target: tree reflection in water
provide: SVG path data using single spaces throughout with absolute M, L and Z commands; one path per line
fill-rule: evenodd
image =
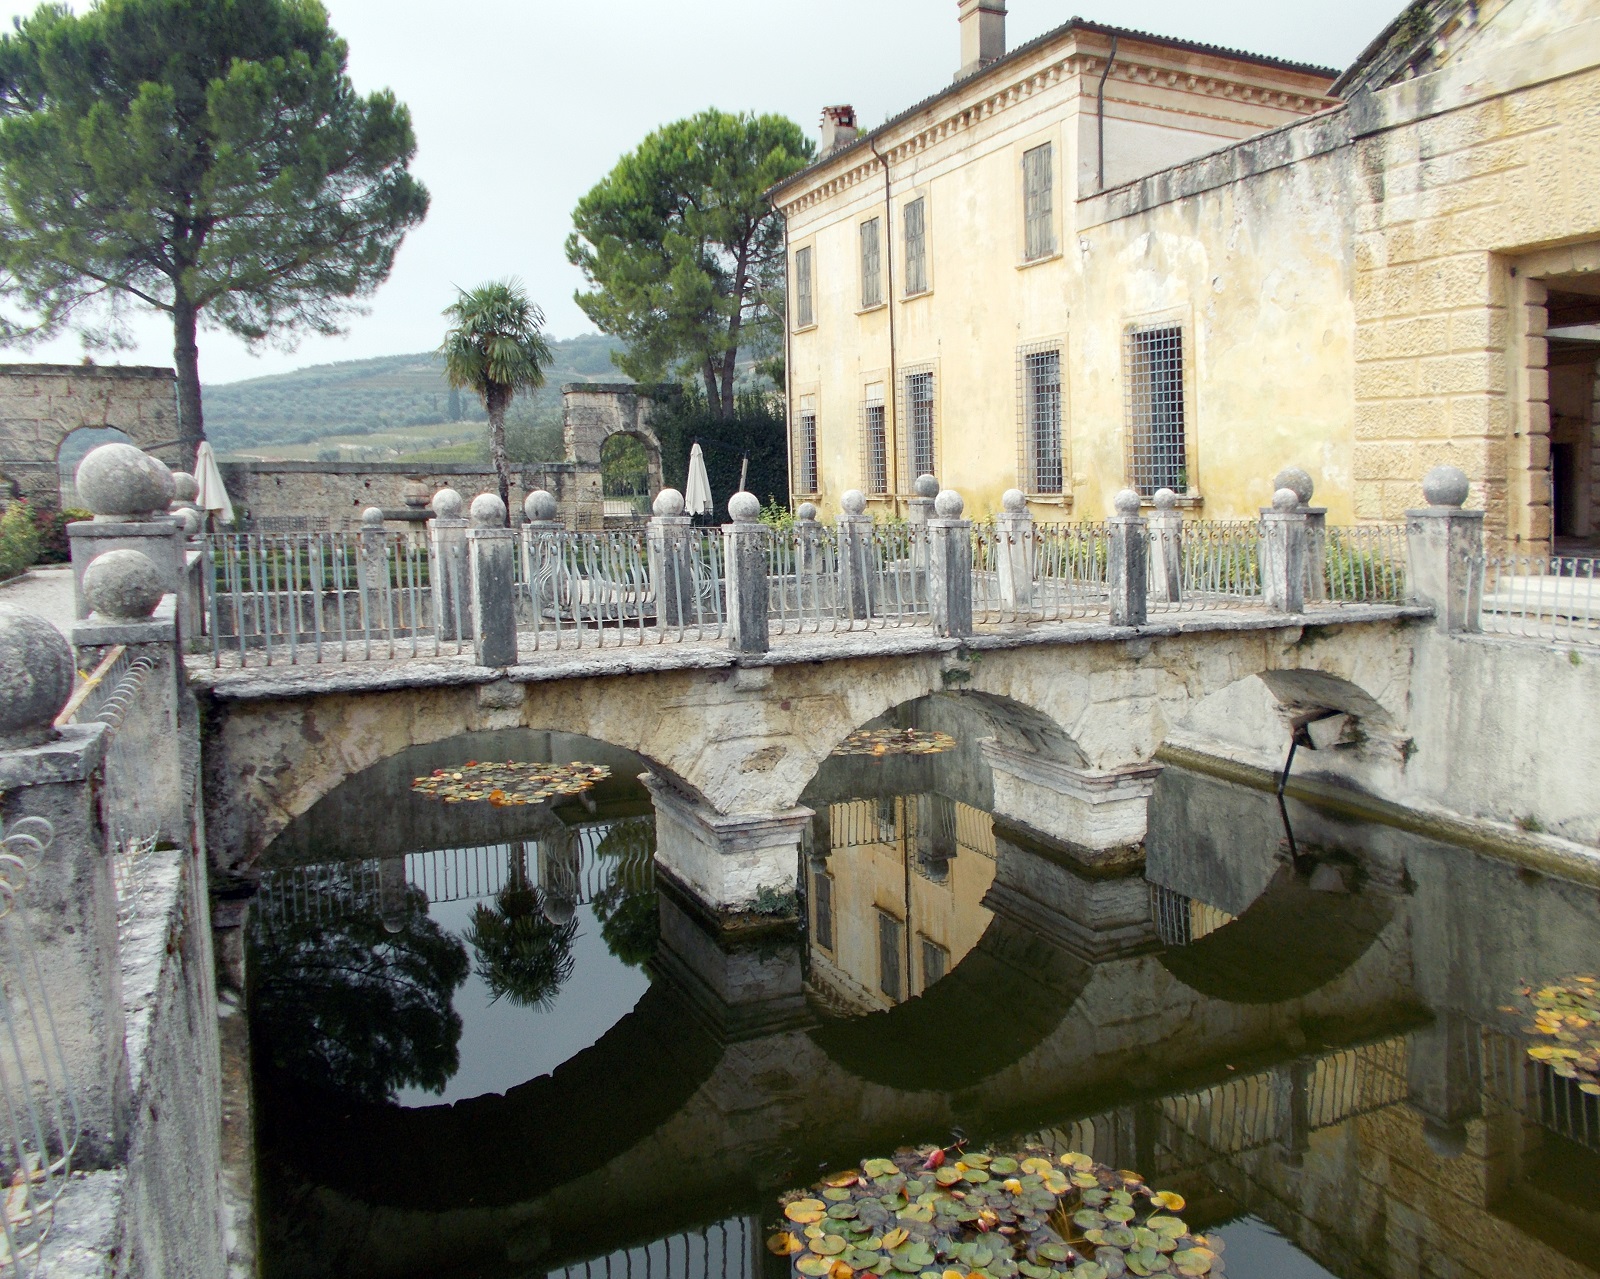
M 642 968 L 654 955 L 659 939 L 659 914 L 653 880 L 653 860 L 656 843 L 656 830 L 653 816 L 616 823 L 607 833 L 596 848 L 598 856 L 617 859 L 618 865 L 604 888 L 594 897 L 593 907 L 600 923 L 602 937 L 612 955 L 630 966 Z
M 410 1086 L 440 1093 L 458 1069 L 462 1020 L 453 1007 L 453 994 L 467 979 L 469 964 L 464 945 L 428 917 L 426 895 L 406 886 L 396 911 L 394 901 L 356 906 L 337 919 L 292 921 L 276 925 L 254 950 L 251 1032 L 265 1061 L 301 1082 L 374 1103 L 393 1101 L 397 1090 Z
M 515 1006 L 548 1010 L 575 968 L 572 946 L 579 930 L 575 910 L 578 893 L 576 845 L 569 841 L 549 841 L 557 846 L 548 850 L 541 843 L 544 888 L 535 885 L 528 871 L 526 841 L 515 842 L 507 882 L 491 903 L 477 905 L 465 938 L 477 956 L 476 972 L 488 988 L 493 1003 L 505 997 Z

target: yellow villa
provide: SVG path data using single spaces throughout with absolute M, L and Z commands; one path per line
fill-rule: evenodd
M 1409 6 L 1344 73 L 1074 20 L 1014 50 L 1005 49 L 1005 0 L 959 0 L 960 64 L 953 83 L 869 133 L 858 130 L 850 107 L 827 108 L 818 160 L 771 192 L 788 230 L 787 362 L 792 494 L 833 514 L 844 491 L 858 487 L 880 513 L 898 510 L 923 472 L 962 492 L 974 516 L 996 511 L 1006 489 L 1021 488 L 1039 519 L 1102 518 L 1118 489 L 1174 489 L 1182 506 L 1208 518 L 1246 518 L 1265 504 L 1280 467 L 1305 467 L 1333 521 L 1392 520 L 1419 501 L 1419 477 L 1440 461 L 1464 468 L 1493 537 L 1533 548 L 1600 535 L 1600 438 L 1595 371 L 1600 349 L 1600 4 L 1593 0 L 1433 0 Z

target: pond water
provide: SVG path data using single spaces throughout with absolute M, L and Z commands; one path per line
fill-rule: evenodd
M 288 829 L 264 858 L 249 961 L 264 1272 L 269 1276 L 781 1276 L 790 1265 L 764 1248 L 785 1191 L 906 1144 L 1030 1145 L 1085 1153 L 1185 1196 L 1184 1220 L 1222 1240 L 1226 1275 L 1241 1279 L 1420 1274 L 1600 1276 L 1600 1101 L 1527 1056 L 1521 986 L 1600 970 L 1597 892 L 1416 835 L 1290 804 L 1294 858 L 1273 796 L 1169 769 L 1158 780 L 1144 860 L 1106 865 L 999 817 L 979 742 L 997 731 L 984 705 L 956 693 L 905 706 L 877 727 L 947 733 L 956 745 L 944 753 L 834 756 L 801 799 L 815 812 L 798 855 L 803 922 L 723 936 L 653 868 L 654 824 L 640 758 L 585 739 L 525 731 L 475 735 L 405 753 L 344 784 Z M 585 761 L 611 770 L 594 788 L 527 808 L 443 803 L 411 793 L 410 779 L 472 760 Z

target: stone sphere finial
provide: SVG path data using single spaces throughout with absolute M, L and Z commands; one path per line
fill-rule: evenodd
M 1130 488 L 1124 488 L 1113 497 L 1113 506 L 1117 515 L 1125 517 L 1135 516 L 1139 513 L 1141 502 L 1140 493 Z
M 497 494 L 485 492 L 475 496 L 470 507 L 470 518 L 473 525 L 479 528 L 502 528 L 506 526 L 507 512 L 506 505 Z
M 429 507 L 430 497 L 427 485 L 419 480 L 412 480 L 405 485 L 402 492 L 403 503 L 409 508 L 421 510 Z
M 128 547 L 104 552 L 94 558 L 84 570 L 81 586 L 83 597 L 94 613 L 107 620 L 122 621 L 143 621 L 152 615 L 165 593 L 165 584 L 156 566 L 143 552 Z
M 575 903 L 571 898 L 563 894 L 550 893 L 545 895 L 541 907 L 542 913 L 548 922 L 559 927 L 564 926 L 575 917 Z
M 173 501 L 179 503 L 192 503 L 198 498 L 198 483 L 196 479 L 191 473 L 180 471 L 171 473 L 174 489 L 174 496 Z
M 924 498 L 935 498 L 940 490 L 939 481 L 932 475 L 926 473 L 917 477 L 914 483 L 914 491 L 917 497 Z
M 685 508 L 685 500 L 683 494 L 675 488 L 666 487 L 661 489 L 654 500 L 652 508 L 655 515 L 662 518 L 681 516 Z
M 964 500 L 958 491 L 951 489 L 943 489 L 935 497 L 934 508 L 937 517 L 948 519 L 958 519 L 964 511 Z
M 853 489 L 843 492 L 840 501 L 841 509 L 849 516 L 858 516 L 864 513 L 867 504 L 865 495 L 859 489 Z
M 1430 469 L 1424 477 L 1422 485 L 1425 499 L 1430 507 L 1461 508 L 1467 499 L 1470 487 L 1469 479 L 1461 469 L 1452 465 L 1439 465 Z
M 436 517 L 446 519 L 460 519 L 463 506 L 462 494 L 452 488 L 446 487 L 439 490 L 432 498 L 431 505 Z
M 1010 488 L 1003 493 L 1001 501 L 1002 508 L 1005 512 L 1013 514 L 1021 514 L 1025 512 L 1027 507 L 1025 494 L 1018 488 Z
M 1303 468 L 1290 466 L 1280 470 L 1272 481 L 1274 491 L 1288 488 L 1296 493 L 1299 505 L 1308 505 L 1314 492 L 1314 480 Z
M 153 513 L 165 513 L 174 499 L 175 487 L 172 473 L 164 463 L 128 443 L 115 442 L 101 445 L 90 451 L 79 464 L 75 478 L 78 495 L 95 515 L 104 520 L 121 520 L 147 518 Z
M 194 538 L 198 536 L 201 530 L 201 519 L 193 508 L 179 508 L 177 514 L 182 523 L 186 538 Z
M 818 508 L 813 502 L 802 502 L 796 512 L 797 519 L 803 521 L 816 521 L 818 513 Z
M 1176 508 L 1177 496 L 1174 490 L 1164 487 L 1157 490 L 1153 497 L 1154 507 L 1165 512 Z
M 523 503 L 525 517 L 530 521 L 549 522 L 557 518 L 558 503 L 554 495 L 543 489 L 530 491 Z
M 741 490 L 730 497 L 728 504 L 729 514 L 735 522 L 744 523 L 752 522 L 758 519 L 761 508 L 760 501 L 751 493 Z
M 0 604 L 0 745 L 22 747 L 41 744 L 54 737 L 53 721 L 71 697 L 75 681 L 75 664 L 72 649 L 60 631 L 41 616 L 9 605 Z
M 1285 513 L 1294 512 L 1301 505 L 1298 493 L 1292 489 L 1285 487 L 1276 490 L 1272 498 L 1272 508 L 1276 511 Z
M 384 522 L 384 514 L 381 508 L 374 506 L 364 509 L 361 516 L 361 524 L 366 529 L 381 529 Z

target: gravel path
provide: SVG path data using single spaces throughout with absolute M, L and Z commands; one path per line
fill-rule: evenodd
M 0 585 L 0 604 L 15 606 L 44 616 L 69 638 L 74 621 L 74 600 L 71 567 L 66 565 L 32 569 L 22 576 Z

